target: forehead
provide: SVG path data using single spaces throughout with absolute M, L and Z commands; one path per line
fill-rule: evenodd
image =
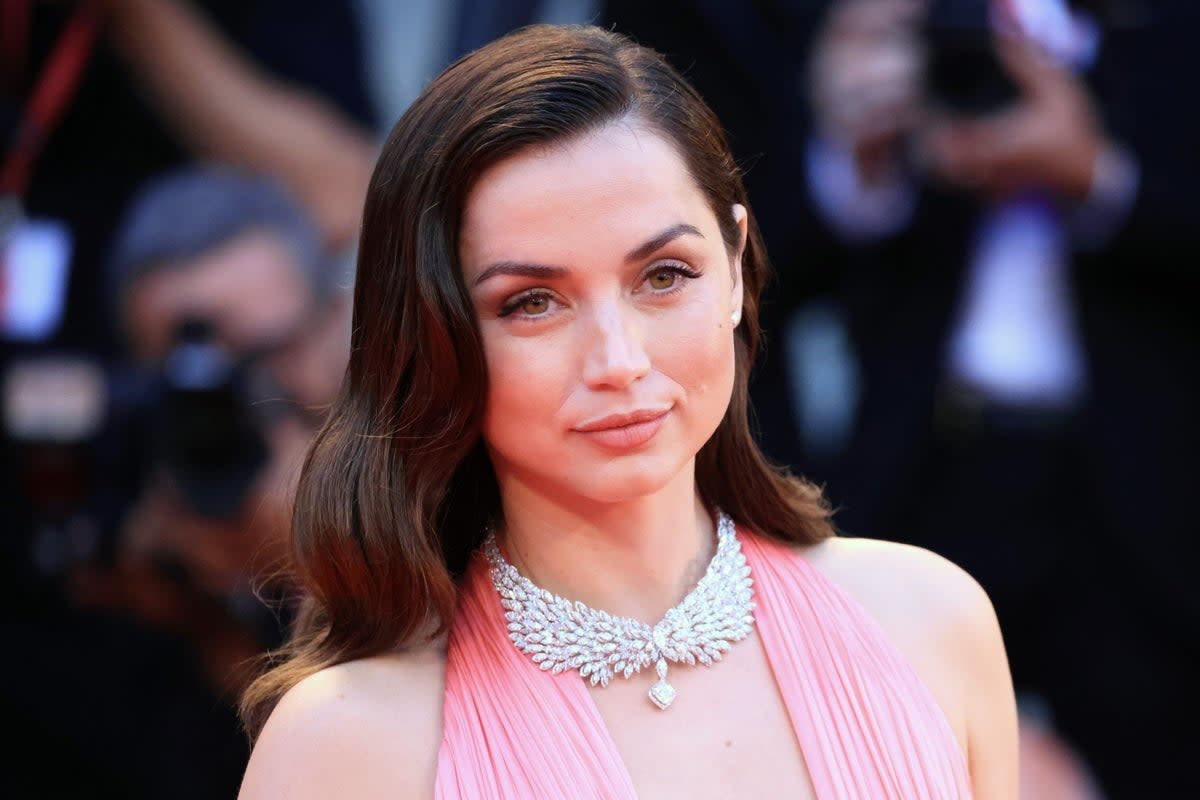
M 277 234 L 268 230 L 250 229 L 188 260 L 156 269 L 134 283 L 124 307 L 125 321 L 135 348 L 148 351 L 161 351 L 176 325 L 184 316 L 195 315 L 240 324 L 244 322 L 268 327 L 303 308 L 313 291 L 309 281 L 286 242 Z
M 700 227 L 706 238 L 718 241 L 718 228 L 706 201 L 674 146 L 660 135 L 625 122 L 617 122 L 568 141 L 524 150 L 490 168 L 480 177 L 468 195 L 459 242 L 463 270 L 469 277 L 492 261 L 521 258 L 563 261 L 585 257 L 588 246 L 635 246 L 670 225 L 685 222 Z
M 175 295 L 218 299 L 253 290 L 289 291 L 307 288 L 307 279 L 293 252 L 279 235 L 269 230 L 249 229 L 186 260 L 153 271 L 135 284 L 134 290 L 142 293 Z

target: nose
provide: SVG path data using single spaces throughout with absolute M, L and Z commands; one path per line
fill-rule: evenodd
M 586 343 L 583 379 L 586 385 L 593 389 L 624 389 L 647 374 L 651 367 L 650 359 L 643 345 L 641 333 L 632 315 L 624 313 L 617 303 L 597 310 L 594 316 L 594 323 L 585 330 Z

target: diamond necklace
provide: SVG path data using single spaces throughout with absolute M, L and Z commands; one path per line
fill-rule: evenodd
M 634 619 L 592 609 L 579 601 L 571 602 L 533 584 L 502 557 L 493 532 L 488 533 L 482 549 L 490 564 L 490 574 L 504 609 L 510 639 L 541 668 L 557 674 L 573 668 L 593 685 L 606 686 L 615 674 L 628 678 L 654 663 L 659 680 L 649 691 L 649 698 L 659 709 L 666 709 L 676 697 L 676 691 L 667 680 L 668 662 L 711 665 L 734 643 L 748 636 L 754 625 L 752 579 L 731 518 L 718 511 L 716 552 L 702 578 L 691 592 L 653 627 Z

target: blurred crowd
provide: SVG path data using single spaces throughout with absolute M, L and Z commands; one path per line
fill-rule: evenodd
M 1200 710 L 1200 591 L 1193 580 L 1197 531 L 1189 501 L 1195 482 L 1200 236 L 1200 114 L 1191 102 L 1189 42 L 1200 28 L 1200 7 L 1188 0 L 670 0 L 655 3 L 577 0 L 0 0 L 0 297 L 3 506 L 0 706 L 17 741 L 1 783 L 10 797 L 233 797 L 249 751 L 233 710 L 258 656 L 281 643 L 292 611 L 286 578 L 290 496 L 309 440 L 338 390 L 348 351 L 356 228 L 378 141 L 427 81 L 458 56 L 525 23 L 598 22 L 663 52 L 694 83 L 728 129 L 777 273 L 765 313 L 769 345 L 751 384 L 758 427 L 768 454 L 825 485 L 843 535 L 886 538 L 932 548 L 970 571 L 992 596 L 1006 641 L 1022 715 L 1022 798 L 1200 797 L 1194 718 Z

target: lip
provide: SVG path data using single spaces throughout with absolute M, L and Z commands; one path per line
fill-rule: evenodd
M 663 416 L 670 411 L 670 407 L 649 407 L 622 413 L 615 413 L 585 421 L 573 428 L 579 432 L 596 432 L 626 427 L 636 424 L 650 422 Z
M 658 432 L 671 410 L 670 406 L 638 409 L 628 412 L 612 414 L 586 421 L 574 427 L 575 431 L 585 436 L 594 443 L 610 449 L 622 450 L 631 449 L 647 442 Z

